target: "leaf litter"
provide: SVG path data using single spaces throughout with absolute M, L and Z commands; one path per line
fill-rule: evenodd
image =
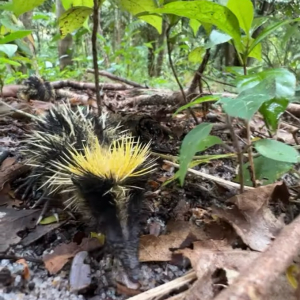
M 241 195 L 229 196 L 236 191 L 202 180 L 199 184 L 199 178 L 187 175 L 185 186 L 181 188 L 174 182 L 166 186 L 161 187 L 161 183 L 165 182 L 173 175 L 174 169 L 163 165 L 159 173 L 153 177 L 151 198 L 154 213 L 160 213 L 167 226 L 160 228 L 163 232 L 159 235 L 159 228 L 154 228 L 142 235 L 140 239 L 140 260 L 142 264 L 142 268 L 152 272 L 147 283 L 135 292 L 131 292 L 119 285 L 118 291 L 122 294 L 117 299 L 126 299 L 126 295 L 142 294 L 134 296 L 138 299 L 151 299 L 151 287 L 161 288 L 166 284 L 164 292 L 155 290 L 160 295 L 168 295 L 170 291 L 176 291 L 176 284 L 172 286 L 174 278 L 170 277 L 167 283 L 152 278 L 161 278 L 153 275 L 157 272 L 163 272 L 164 268 L 177 270 L 182 269 L 181 275 L 175 272 L 178 280 L 182 279 L 183 284 L 179 293 L 183 292 L 186 299 L 212 299 L 222 289 L 226 286 L 232 284 L 242 271 L 249 267 L 254 260 L 269 246 L 284 226 L 284 219 L 279 213 L 285 212 L 290 204 L 287 189 L 284 183 L 276 183 L 250 190 Z M 4 204 L 0 209 L 1 218 L 0 223 L 5 232 L 0 233 L 0 246 L 3 252 L 10 250 L 18 252 L 14 245 L 20 245 L 23 241 L 23 247 L 21 252 L 28 248 L 34 249 L 41 241 L 49 239 L 52 231 L 60 235 L 68 235 L 68 221 L 56 226 L 52 224 L 36 227 L 36 231 L 49 226 L 49 230 L 43 230 L 34 237 L 27 239 L 34 231 L 37 212 L 32 210 L 15 210 L 9 207 L 9 200 L 12 194 L 10 184 L 18 175 L 19 165 L 14 157 L 10 157 L 1 165 L 0 174 L 0 182 L 5 199 Z M 73 242 L 72 237 L 75 233 L 73 224 L 70 236 L 63 238 L 60 243 L 56 240 L 50 247 L 52 253 L 47 253 L 46 248 L 49 243 L 40 248 L 44 251 L 38 256 L 43 257 L 45 265 L 50 274 L 64 274 L 66 268 L 74 257 L 71 268 L 70 283 L 73 290 L 82 290 L 92 284 L 88 277 L 100 267 L 87 259 L 93 250 L 103 247 L 96 238 L 90 243 L 84 244 L 89 239 L 85 239 L 80 243 Z M 235 176 L 232 166 L 227 164 L 229 172 L 224 172 L 225 160 L 218 165 L 213 163 L 203 164 L 199 168 L 210 174 L 225 176 L 227 180 Z M 284 294 L 280 294 L 280 290 L 290 292 L 290 286 L 286 286 L 286 282 L 281 278 L 273 295 L 276 300 L 279 293 L 284 300 Z M 38 113 L 42 113 L 48 106 L 36 101 L 31 101 L 32 106 Z M 105 282 L 106 263 L 101 260 L 100 264 L 102 278 Z M 191 268 L 195 271 L 194 279 L 184 280 Z M 82 270 L 82 279 L 71 277 Z M 148 296 L 143 296 L 143 291 L 148 289 Z M 27 232 L 23 237 L 19 233 L 23 231 Z M 178 127 L 183 128 L 183 119 Z M 220 153 L 219 148 L 215 148 L 215 152 Z M 101 285 L 98 281 L 98 287 L 101 291 Z M 31 263 L 28 268 L 33 268 Z M 168 284 L 173 287 L 168 289 Z M 91 269 L 87 266 L 91 264 Z

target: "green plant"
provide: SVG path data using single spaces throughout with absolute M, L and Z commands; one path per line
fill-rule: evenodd
M 150 12 L 155 13 L 170 14 L 190 19 L 194 32 L 200 23 L 207 28 L 210 35 L 214 34 L 216 38 L 212 38 L 202 47 L 196 47 L 189 55 L 190 61 L 201 61 L 205 49 L 219 43 L 230 42 L 235 48 L 242 67 L 242 73 L 235 74 L 235 81 L 238 93 L 237 98 L 223 97 L 217 102 L 229 116 L 244 119 L 247 130 L 248 153 L 250 173 L 243 163 L 243 153 L 237 148 L 240 166 L 239 177 L 243 188 L 244 180 L 249 184 L 250 180 L 255 187 L 256 178 L 261 179 L 264 175 L 256 171 L 264 168 L 258 168 L 262 156 L 267 161 L 279 162 L 277 163 L 268 163 L 268 172 L 278 175 L 291 168 L 299 159 L 299 153 L 292 147 L 271 139 L 262 139 L 255 142 L 251 141 L 249 122 L 254 115 L 258 111 L 263 115 L 265 123 L 271 134 L 276 131 L 280 117 L 287 107 L 288 103 L 292 101 L 295 93 L 296 83 L 295 75 L 286 69 L 282 68 L 265 70 L 255 73 L 248 73 L 247 63 L 249 56 L 261 61 L 261 42 L 276 30 L 284 25 L 299 21 L 300 19 L 288 19 L 272 23 L 258 34 L 256 38 L 251 37 L 253 33 L 265 20 L 255 19 L 253 6 L 251 0 L 229 0 L 226 6 L 205 0 L 201 1 L 174 1 Z M 180 168 L 177 174 L 182 185 L 189 165 L 194 165 L 193 157 L 197 152 L 202 151 L 208 147 L 220 142 L 217 138 L 209 135 L 211 128 L 210 124 L 199 124 L 184 138 L 180 152 Z M 216 100 L 211 97 L 195 99 L 196 100 L 180 108 L 177 112 L 191 107 L 202 102 Z M 211 31 L 211 25 L 216 26 L 222 33 Z M 254 148 L 260 156 L 253 159 L 253 152 Z M 194 22 L 195 18 L 199 23 Z

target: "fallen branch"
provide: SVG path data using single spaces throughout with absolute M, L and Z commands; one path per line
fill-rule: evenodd
M 104 76 L 110 79 L 115 81 L 119 81 L 127 84 L 134 87 L 139 88 L 145 89 L 146 87 L 140 84 L 130 80 L 117 76 L 105 71 L 98 71 L 98 73 L 100 76 Z M 87 69 L 88 74 L 89 73 L 93 73 L 93 75 L 95 71 L 92 69 Z
M 82 90 L 87 89 L 93 90 L 94 92 L 96 87 L 94 83 L 89 83 L 76 81 L 68 80 L 63 80 L 59 81 L 50 82 L 53 87 L 53 88 L 58 89 L 62 88 L 69 87 Z M 131 87 L 127 85 L 123 84 L 105 83 L 100 83 L 99 86 L 100 90 L 124 90 L 131 89 Z
M 234 283 L 220 293 L 214 300 L 240 300 L 263 299 L 272 284 L 287 268 L 298 254 L 300 250 L 300 215 L 293 222 L 282 229 L 282 230 L 275 240 L 251 265 L 249 269 L 248 268 L 242 272 Z
M 300 117 L 300 104 L 292 103 L 290 103 L 287 108 L 286 110 L 292 114 L 297 117 Z
M 240 184 L 236 183 L 214 176 L 198 171 L 190 168 L 188 168 L 188 172 L 192 173 L 196 175 L 213 181 L 218 183 L 222 185 L 228 186 L 239 189 L 240 188 Z M 172 166 L 179 168 L 179 164 L 177 164 L 167 160 L 164 160 L 164 162 Z M 246 186 L 245 185 L 244 190 L 250 190 L 255 189 L 252 187 Z
M 166 295 L 170 293 L 170 292 L 183 286 L 191 282 L 197 278 L 196 275 L 195 271 L 190 271 L 192 272 L 189 272 L 183 276 L 152 289 L 130 298 L 127 300 L 149 300 L 154 298 L 155 297 Z

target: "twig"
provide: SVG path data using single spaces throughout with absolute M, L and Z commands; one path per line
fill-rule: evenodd
M 180 300 L 184 299 L 185 295 L 186 297 L 187 291 L 185 291 L 181 293 L 173 296 L 167 299 L 168 300 Z
M 170 24 L 166 31 L 166 35 L 168 54 L 169 64 L 170 64 L 173 74 L 178 85 L 180 89 L 185 104 L 188 104 L 188 100 L 187 99 L 183 88 L 180 82 L 176 73 L 175 67 L 174 67 L 171 55 L 171 49 L 169 37 L 170 31 L 172 27 Z M 189 106 L 188 110 L 194 119 L 195 123 L 198 124 L 200 124 L 199 123 L 192 109 Z
M 99 23 L 99 0 L 94 0 L 93 13 L 93 24 L 92 39 L 92 43 L 93 63 L 95 74 L 94 72 L 95 79 L 96 97 L 98 109 L 98 115 L 101 115 L 101 102 L 100 91 L 99 82 L 98 65 L 97 44 L 97 34 Z
M 249 169 L 250 173 L 251 180 L 253 184 L 253 187 L 256 187 L 257 185 L 256 180 L 255 169 L 252 152 L 251 141 L 251 134 L 250 125 L 249 121 L 245 121 L 246 129 L 247 133 L 247 137 L 248 155 L 250 171 Z
M 146 89 L 146 87 L 140 84 L 130 80 L 117 76 L 105 71 L 98 71 L 98 73 L 100 76 L 104 76 L 110 79 L 115 81 L 119 81 L 127 84 L 131 86 L 143 89 Z M 93 73 L 96 71 L 92 69 L 87 69 L 87 72 L 89 73 Z
M 300 122 L 299 118 L 298 118 L 292 114 L 292 113 L 287 110 L 283 113 L 287 114 L 294 120 L 298 123 L 300 123 Z
M 275 240 L 247 269 L 242 272 L 232 285 L 230 285 L 227 289 L 222 291 L 214 300 L 225 300 L 234 299 L 238 300 L 245 299 L 264 299 L 267 292 L 274 282 L 287 268 L 298 254 L 300 250 L 300 215 L 293 222 L 282 229 L 282 230 Z
M 0 99 L 0 103 L 1 103 L 10 109 L 16 112 L 24 115 L 25 116 L 26 116 L 31 119 L 40 120 L 40 118 L 36 116 L 32 115 L 21 110 L 17 109 L 3 101 L 4 100 Z
M 23 256 L 7 255 L 3 255 L 5 254 L 1 255 L 0 254 L 0 259 L 4 259 L 18 261 L 16 260 L 24 259 L 24 260 L 40 264 L 43 264 L 43 260 L 42 259 L 26 256 L 21 257 Z
M 243 193 L 244 191 L 244 182 L 243 163 L 243 153 L 241 150 L 241 149 L 240 145 L 236 136 L 232 125 L 230 116 L 226 114 L 226 118 L 227 124 L 231 134 L 233 143 L 236 149 L 237 153 L 238 160 L 239 164 L 239 170 L 240 188 L 240 193 Z
M 200 84 L 201 82 L 202 73 L 204 72 L 204 71 L 209 60 L 210 54 L 210 49 L 207 49 L 203 59 L 201 63 L 198 68 L 198 69 L 195 73 L 194 77 L 191 83 L 187 93 L 188 97 L 193 93 L 195 92 L 197 85 L 200 79 Z M 202 92 L 203 94 L 201 83 L 199 89 L 201 94 Z
M 186 274 L 185 275 L 174 280 L 161 285 L 157 287 L 140 294 L 132 297 L 127 300 L 149 300 L 154 298 L 155 297 L 165 295 L 171 292 L 172 290 L 177 289 L 189 283 L 197 278 L 196 275 L 195 271 L 191 271 Z
M 210 80 L 220 84 L 225 85 L 232 87 L 235 87 L 236 89 L 236 86 L 232 84 L 221 81 L 211 77 L 207 75 L 203 75 L 203 74 L 197 71 L 197 72 L 199 75 L 200 76 L 208 80 Z
M 202 177 L 216 182 L 223 185 L 229 186 L 235 188 L 240 188 L 240 184 L 235 183 L 230 181 L 225 180 L 221 178 L 214 176 L 198 171 L 194 170 L 195 169 L 188 168 L 188 170 L 189 172 Z M 178 164 L 174 163 L 170 161 L 165 160 L 162 162 L 164 162 L 172 166 L 179 168 L 181 166 Z M 254 189 L 253 187 L 245 186 L 244 185 L 244 190 L 250 190 Z

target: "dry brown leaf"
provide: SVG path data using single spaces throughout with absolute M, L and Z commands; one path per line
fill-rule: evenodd
M 24 266 L 24 270 L 23 271 L 22 276 L 25 280 L 29 280 L 30 278 L 30 271 L 27 263 L 25 259 L 20 259 L 15 262 L 21 264 Z
M 79 245 L 73 242 L 66 244 L 62 244 L 57 246 L 51 254 L 46 254 L 43 258 L 44 263 L 46 268 L 51 274 L 55 274 L 60 271 L 69 260 L 71 258 L 75 256 L 78 252 L 83 251 L 92 251 L 102 247 L 98 239 L 94 238 L 84 238 L 81 244 Z
M 21 174 L 24 170 L 28 168 L 28 167 L 18 163 L 16 158 L 14 157 L 7 157 L 2 163 L 0 169 L 0 189 L 1 191 L 3 187 L 6 182 L 9 182 L 13 180 Z
M 45 111 L 49 110 L 54 104 L 50 102 L 48 102 L 37 100 L 31 100 L 29 101 L 34 112 L 34 113 L 41 114 L 45 113 Z
M 217 269 L 224 269 L 228 275 L 232 276 L 232 272 L 237 275 L 245 268 L 249 266 L 254 259 L 259 255 L 259 253 L 250 251 L 236 250 L 231 249 L 226 240 L 218 241 L 207 240 L 207 241 L 194 242 L 194 249 L 187 249 L 179 250 L 176 252 L 181 253 L 189 259 L 197 275 L 198 280 L 193 285 L 191 289 L 187 293 L 185 299 L 192 300 L 200 299 L 203 300 L 212 300 L 219 291 L 219 288 L 214 284 L 213 275 Z
M 36 224 L 37 219 L 40 213 L 40 210 L 18 210 L 10 208 L 0 207 L 0 252 L 6 252 L 10 246 L 19 243 L 21 239 L 17 234 L 19 231 L 23 231 L 27 228 L 34 228 Z
M 196 240 L 200 240 L 207 239 L 207 236 L 203 229 L 184 221 L 171 221 L 167 226 L 168 234 L 162 235 L 157 237 L 152 235 L 146 235 L 141 237 L 140 242 L 140 247 L 139 258 L 141 262 L 152 261 L 167 261 L 171 260 L 172 256 L 172 251 L 169 249 L 176 249 L 180 248 L 184 244 L 189 244 L 185 246 L 187 246 Z
M 279 183 L 264 186 L 251 190 L 239 195 L 233 197 L 228 201 L 234 204 L 233 208 L 229 209 L 219 208 L 213 208 L 214 213 L 228 222 L 233 226 L 237 233 L 242 239 L 244 243 L 254 250 L 260 251 L 264 251 L 268 246 L 272 240 L 280 231 L 284 227 L 284 222 L 281 220 L 276 218 L 268 207 L 269 202 L 275 197 L 286 197 L 286 186 Z M 274 195 L 274 191 L 276 188 L 276 195 Z M 283 198 L 283 201 L 288 200 Z
M 189 249 L 177 250 L 190 259 L 192 265 L 197 275 L 197 280 L 188 291 L 184 299 L 189 300 L 213 300 L 220 290 L 215 279 L 213 279 L 214 272 L 218 269 L 223 269 L 226 273 L 227 280 L 231 285 L 240 273 L 249 270 L 251 273 L 251 263 L 261 254 L 257 252 L 229 249 L 225 241 L 206 241 L 202 242 L 194 242 L 194 250 Z M 282 277 L 277 278 L 275 283 L 268 292 L 264 300 L 280 300 L 285 299 L 296 300 L 292 286 L 291 288 L 283 273 Z

